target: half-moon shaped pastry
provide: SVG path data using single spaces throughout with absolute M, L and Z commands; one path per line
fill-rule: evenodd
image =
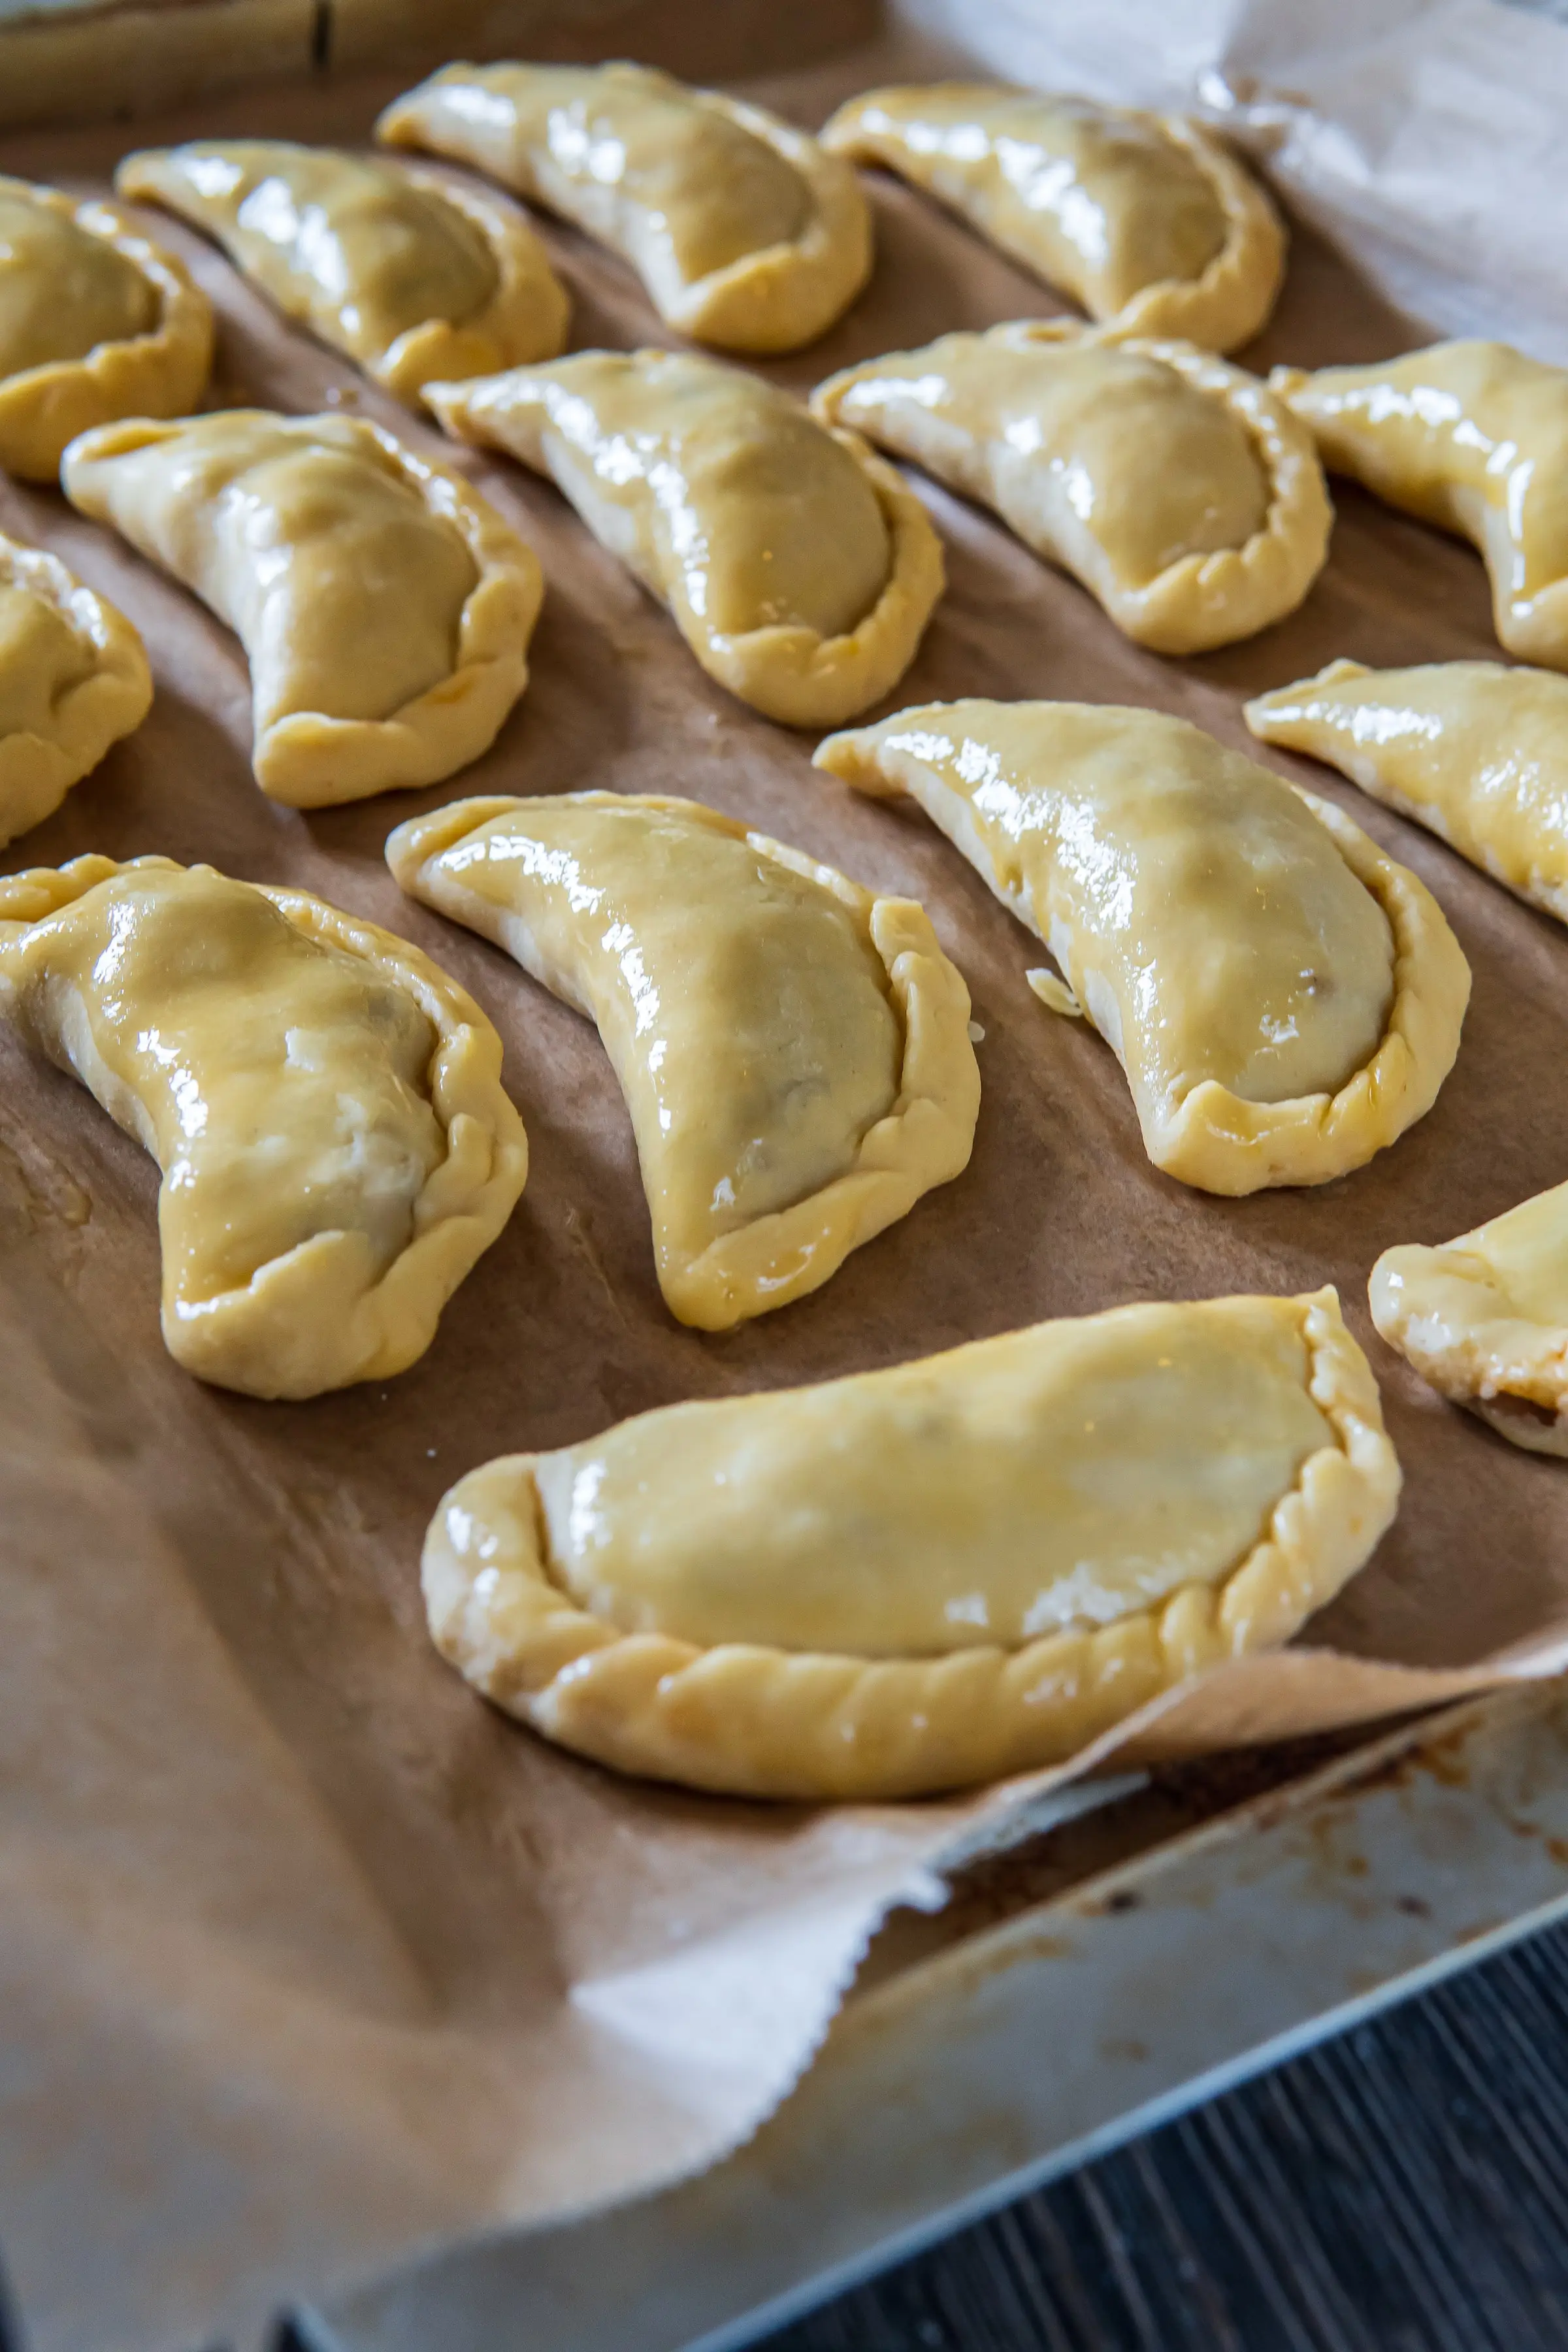
M 828 727 L 857 714 L 890 689 L 909 666 L 944 582 L 941 543 L 919 500 L 897 473 L 852 436 L 828 431 L 787 394 L 752 375 L 702 358 L 647 350 L 629 354 L 598 351 L 472 383 L 427 387 L 428 402 L 451 433 L 500 449 L 552 478 L 595 534 L 668 610 L 703 668 L 741 699 L 784 724 Z
M 1282 367 L 1272 372 L 1269 384 L 1313 432 L 1329 471 L 1349 475 L 1396 508 L 1471 541 L 1483 554 L 1491 585 L 1495 629 L 1501 644 L 1521 659 L 1568 669 L 1568 371 L 1533 361 L 1501 342 L 1468 341 L 1444 343 L 1391 361 L 1305 373 Z
M 1403 1245 L 1385 1251 L 1373 1268 L 1368 1291 L 1373 1321 L 1384 1338 L 1405 1355 L 1425 1380 L 1525 1450 L 1568 1457 L 1568 1185 L 1563 1183 L 1441 1246 Z
M 1257 698 L 1245 707 L 1247 723 L 1255 736 L 1331 763 L 1377 799 L 1420 823 L 1516 894 L 1568 923 L 1568 678 L 1552 671 L 1469 661 L 1375 672 L 1354 661 L 1338 660 L 1315 677 Z
M 435 1644 L 479 1691 L 558 1743 L 626 1771 L 756 1798 L 878 1799 L 930 1794 L 1060 1761 L 1188 1675 L 1286 1640 L 1362 1566 L 1394 1514 L 1401 1478 L 1371 1372 L 1328 1288 L 1312 1296 L 1132 1306 L 991 1338 L 942 1355 L 809 1388 L 690 1402 L 646 1413 L 571 1449 L 498 1459 L 469 1474 L 442 1501 L 426 1540 L 422 1582 Z
M 650 1209 L 659 1286 L 674 1315 L 699 1328 L 720 1329 L 802 1297 L 826 1282 L 851 1251 L 907 1213 L 922 1192 L 960 1174 L 970 1157 L 980 1093 L 965 987 L 918 904 L 872 896 L 838 874 L 693 802 L 592 792 L 556 798 L 464 801 L 398 827 L 387 843 L 387 861 L 402 887 L 506 949 L 536 979 L 597 1024 L 628 1106 Z
M 979 333 L 954 332 L 921 349 L 872 359 L 828 379 L 813 397 L 822 421 L 849 427 L 994 509 L 1030 547 L 1079 579 L 1129 637 L 1163 654 L 1188 655 L 1249 635 L 1297 608 L 1323 564 L 1332 514 L 1310 436 L 1256 379 L 1187 343 L 1118 340 L 1064 322 L 1020 321 Z
M 169 416 L 194 407 L 207 379 L 215 340 L 211 307 L 177 261 L 138 233 L 118 209 L 97 199 L 79 202 L 44 186 L 0 175 L 0 469 L 29 479 L 54 480 L 67 443 L 87 428 L 130 415 Z
M 427 380 L 482 373 L 553 355 L 564 343 L 569 305 L 536 234 L 517 214 L 482 190 L 460 187 L 377 160 L 279 141 L 203 142 L 131 154 L 117 168 L 114 185 L 121 195 L 161 204 L 219 241 L 233 262 L 288 315 L 349 356 L 396 395 L 413 402 Z
M 816 339 L 841 315 L 868 277 L 872 257 L 870 217 L 852 169 L 773 114 L 717 92 L 693 89 L 647 67 L 618 62 L 599 66 L 452 63 L 392 105 L 378 121 L 376 136 L 394 146 L 426 150 L 477 167 L 623 254 L 637 270 L 662 319 L 696 341 L 755 354 L 789 351 Z
M 524 1185 L 528 1154 L 522 1126 L 500 1083 L 501 1043 L 473 1001 L 412 946 L 303 892 L 143 856 L 123 866 L 96 855 L 0 880 L 0 1009 L 33 1045 L 75 1076 L 159 1162 L 163 1339 L 175 1360 L 201 1379 L 257 1396 L 299 1398 L 402 1371 L 430 1346 L 443 1305 L 504 1225 Z
M 1435 899 L 1331 804 L 1298 791 L 1186 722 L 1155 711 L 1062 703 L 972 701 L 909 709 L 868 728 L 827 738 L 815 761 L 863 793 L 913 796 L 1016 916 L 1047 945 L 1081 1009 L 1123 1064 L 1151 1161 L 1204 1191 L 1239 1196 L 1269 1185 L 1321 1183 L 1363 1164 L 1429 1109 L 1454 1060 L 1469 989 L 1469 968 Z M 1060 981 L 1031 973 L 1042 999 L 1062 1010 Z
M 543 590 L 533 552 L 462 478 L 365 420 L 233 410 L 163 425 L 135 420 L 83 436 L 66 454 L 61 483 L 74 506 L 119 532 L 195 593 L 239 636 L 250 661 L 254 708 L 253 772 L 264 793 L 294 807 L 316 807 L 441 780 L 485 751 L 527 682 L 526 650 Z
M 70 787 L 96 767 L 112 743 L 139 726 L 153 702 L 153 681 L 141 639 L 132 626 L 113 606 L 76 580 L 56 556 L 0 536 L 0 846 L 38 824 L 59 805 Z
M 1125 333 L 1182 340 L 1226 352 L 1257 333 L 1273 308 L 1284 272 L 1285 236 L 1279 217 L 1262 186 L 1212 133 L 1196 121 L 995 84 L 943 83 L 877 89 L 840 107 L 820 135 L 828 151 L 892 171 L 956 211 L 993 243 L 1100 320 L 1114 320 Z

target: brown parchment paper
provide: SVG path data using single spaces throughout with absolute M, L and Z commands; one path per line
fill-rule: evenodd
M 74 1085 L 0 1038 L 0 2238 L 40 2352 L 257 2340 L 268 2310 L 455 2236 L 622 2195 L 711 2160 L 752 2129 L 806 2062 L 873 1924 L 959 1834 L 1016 1796 L 879 1809 L 755 1808 L 622 1781 L 556 1752 L 487 1709 L 430 1651 L 417 1593 L 419 1541 L 444 1487 L 497 1451 L 560 1445 L 663 1401 L 829 1377 L 1025 1323 L 1137 1299 L 1337 1285 L 1378 1371 L 1408 1485 L 1398 1522 L 1371 1565 L 1292 1654 L 1233 1669 L 1166 1707 L 1142 1750 L 1199 1748 L 1347 1722 L 1561 1663 L 1568 1644 L 1564 1471 L 1516 1451 L 1437 1401 L 1369 1331 L 1366 1273 L 1390 1242 L 1446 1237 L 1568 1173 L 1568 936 L 1351 788 L 1311 775 L 1437 892 L 1474 965 L 1475 992 L 1458 1065 L 1429 1118 L 1361 1173 L 1311 1192 L 1207 1199 L 1150 1170 L 1119 1066 L 1087 1027 L 1050 1017 L 1024 983 L 1040 951 L 920 816 L 861 802 L 809 767 L 810 742 L 752 716 L 705 680 L 662 615 L 547 487 L 500 460 L 458 459 L 541 551 L 550 584 L 527 696 L 488 757 L 444 789 L 306 816 L 270 806 L 249 778 L 247 672 L 235 641 L 190 598 L 51 495 L 0 486 L 0 525 L 51 545 L 144 631 L 160 688 L 153 716 L 50 822 L 5 852 L 8 866 L 155 850 L 305 886 L 416 939 L 468 985 L 499 1024 L 533 1151 L 530 1185 L 508 1230 L 452 1302 L 427 1358 L 400 1381 L 292 1407 L 204 1390 L 171 1365 L 157 1337 L 156 1170 Z M 718 1339 L 681 1329 L 660 1306 L 628 1123 L 595 1033 L 489 947 L 399 898 L 380 856 L 391 824 L 460 793 L 594 787 L 689 793 L 927 907 L 973 989 L 985 1092 L 973 1165 L 803 1304 Z M 932 488 L 951 587 L 897 698 L 1057 695 L 1169 708 L 1248 750 L 1240 700 L 1347 652 L 1376 665 L 1495 652 L 1476 556 L 1342 488 L 1331 563 L 1300 615 L 1246 646 L 1171 664 L 1126 644 L 1087 596 L 961 502 Z M 876 279 L 833 336 L 775 371 L 795 386 L 889 346 L 1055 307 L 1047 294 L 915 196 L 879 183 Z M 200 239 L 163 222 L 223 312 L 216 401 L 359 408 L 420 439 L 424 428 L 274 314 Z M 1421 339 L 1306 236 L 1256 364 L 1374 357 Z M 136 129 L 139 141 L 239 131 L 362 140 L 390 82 L 239 96 Z M 574 344 L 668 341 L 628 273 L 568 230 L 545 228 L 575 299 Z M 127 139 L 107 129 L 8 142 L 0 168 L 98 187 Z M 866 81 L 930 62 L 889 44 L 763 91 L 807 123 Z

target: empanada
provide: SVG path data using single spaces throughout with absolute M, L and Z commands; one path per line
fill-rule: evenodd
M 232 260 L 287 314 L 348 355 L 395 394 L 412 402 L 431 378 L 457 379 L 550 356 L 563 348 L 569 305 L 538 238 L 521 217 L 482 190 L 461 187 L 377 160 L 279 141 L 203 142 L 131 154 L 118 167 L 114 183 L 120 194 L 163 205 L 219 241 Z
M 1245 708 L 1254 735 L 1331 763 L 1376 798 L 1423 824 L 1519 896 L 1568 922 L 1568 678 L 1551 671 L 1469 661 L 1375 672 L 1354 661 L 1338 660 L 1317 676 L 1257 698 Z
M 428 387 L 428 402 L 451 433 L 500 448 L 554 478 L 587 524 L 669 611 L 703 668 L 736 696 L 775 719 L 799 726 L 837 725 L 887 693 L 909 666 L 944 582 L 941 543 L 919 500 L 897 473 L 852 436 L 827 431 L 787 394 L 754 376 L 700 357 L 649 351 L 628 354 L 597 351 L 486 380 Z
M 297 1398 L 401 1371 L 430 1346 L 444 1303 L 503 1227 L 523 1187 L 528 1156 L 522 1126 L 500 1083 L 500 1040 L 471 999 L 412 946 L 300 890 L 243 882 L 159 857 L 88 857 L 0 880 L 0 1010 L 37 1048 L 68 1069 L 159 1162 L 163 1338 L 177 1362 L 205 1381 L 258 1396 Z
M 1407 1244 L 1386 1251 L 1376 1263 L 1368 1290 L 1373 1320 L 1382 1336 L 1406 1357 L 1424 1379 L 1525 1450 L 1568 1457 L 1568 1189 L 1565 1182 L 1437 1248 Z
M 426 150 L 477 167 L 622 253 L 637 271 L 662 319 L 696 341 L 740 352 L 788 352 L 820 336 L 847 307 L 870 273 L 872 248 L 868 211 L 852 169 L 774 114 L 717 92 L 692 89 L 647 67 L 618 61 L 600 66 L 452 63 L 392 105 L 378 121 L 376 136 L 394 146 Z
M 1332 805 L 1293 788 L 1186 722 L 1155 711 L 1065 703 L 971 701 L 914 709 L 821 744 L 816 762 L 871 795 L 912 794 L 1019 919 L 1047 945 L 1082 1010 L 1123 1064 L 1150 1159 L 1168 1173 L 1208 1192 L 1241 1195 L 1268 1185 L 1321 1183 L 1363 1164 L 1429 1108 L 1455 1057 L 1469 989 L 1469 968 L 1435 899 Z M 1044 1001 L 1062 1010 L 1059 981 L 1031 973 Z
M 1222 352 L 1245 341 L 1265 324 L 1284 275 L 1285 237 L 1279 216 L 1261 185 L 1214 135 L 1194 121 L 995 84 L 943 83 L 878 89 L 844 104 L 820 133 L 825 147 L 863 163 L 882 165 L 942 200 L 1013 258 L 1077 300 L 1092 316 L 1140 336 L 1177 337 Z
M 153 681 L 138 632 L 114 607 L 75 579 L 56 556 L 0 536 L 0 846 L 38 824 L 59 805 L 70 787 L 95 768 L 112 743 L 140 725 L 153 701 Z
M 461 802 L 399 827 L 387 841 L 387 862 L 405 889 L 506 948 L 531 974 L 597 1024 L 632 1116 L 664 1298 L 682 1322 L 714 1330 L 788 1303 L 824 1284 L 851 1251 L 907 1213 L 922 1192 L 960 1174 L 970 1158 L 980 1093 L 965 987 L 918 905 L 866 892 L 838 874 L 691 801 L 593 792 L 562 797 Z
M 194 592 L 238 635 L 250 659 L 254 712 L 253 771 L 264 793 L 294 807 L 315 807 L 444 779 L 485 751 L 527 682 L 526 649 L 543 591 L 538 559 L 474 489 L 452 471 L 365 420 L 233 410 L 163 425 L 135 420 L 81 436 L 66 454 L 61 482 L 73 505 L 110 524 Z
M 1118 340 L 1068 323 L 1019 321 L 868 361 L 826 380 L 812 402 L 824 422 L 850 427 L 995 510 L 1029 546 L 1080 580 L 1129 637 L 1164 654 L 1187 655 L 1252 635 L 1297 607 L 1325 558 L 1332 514 L 1310 433 L 1254 378 L 1187 343 Z
M 1492 589 L 1494 625 L 1500 642 L 1521 659 L 1568 669 L 1568 371 L 1539 362 L 1498 341 L 1448 341 L 1392 361 L 1307 373 L 1282 367 L 1272 372 L 1270 386 L 1312 430 L 1328 469 L 1350 476 L 1391 504 L 1473 541 L 1484 557 Z
M 439 1507 L 424 1547 L 423 1590 L 436 1646 L 486 1696 L 555 1741 L 624 1770 L 751 1797 L 874 1799 L 927 1794 L 1060 1761 L 1185 1676 L 1286 1640 L 1362 1566 L 1394 1514 L 1401 1478 L 1370 1370 L 1328 1288 L 1311 1296 L 1131 1306 L 988 1339 L 932 1358 L 799 1390 L 679 1404 L 643 1414 L 575 1447 L 495 1460 L 461 1479 Z
M 47 187 L 0 175 L 0 469 L 26 478 L 53 481 L 68 442 L 91 426 L 131 415 L 169 416 L 195 406 L 207 378 L 215 339 L 211 307 L 177 261 L 138 233 L 118 209 L 97 199 L 79 202 Z

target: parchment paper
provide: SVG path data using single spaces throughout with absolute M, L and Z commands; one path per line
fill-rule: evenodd
M 1440 1402 L 1369 1333 L 1364 1281 L 1386 1244 L 1447 1236 L 1568 1172 L 1568 938 L 1413 828 L 1313 773 L 1439 895 L 1475 967 L 1475 993 L 1458 1065 L 1430 1117 L 1362 1173 L 1317 1190 L 1220 1202 L 1150 1170 L 1118 1066 L 1088 1028 L 1048 1016 L 1023 980 L 1040 951 L 923 820 L 853 797 L 808 766 L 809 742 L 752 716 L 704 680 L 665 619 L 543 484 L 478 456 L 462 462 L 541 550 L 550 583 L 531 688 L 489 756 L 444 789 L 306 817 L 270 806 L 249 779 L 247 673 L 236 643 L 188 597 L 50 495 L 0 488 L 0 524 L 50 543 L 142 627 L 159 677 L 153 716 L 7 864 L 156 850 L 304 885 L 419 940 L 468 986 L 499 1024 L 533 1150 L 530 1185 L 510 1226 L 452 1302 L 428 1357 L 400 1381 L 291 1408 L 204 1390 L 171 1366 L 157 1338 L 156 1170 L 76 1087 L 0 1036 L 0 2235 L 41 2352 L 256 2339 L 268 2309 L 454 2236 L 612 2198 L 711 2160 L 752 2128 L 805 2062 L 876 1918 L 924 1886 L 943 1847 L 1038 1783 L 970 1802 L 816 1811 L 709 1801 L 620 1780 L 561 1755 L 487 1709 L 428 1648 L 416 1587 L 421 1534 L 444 1487 L 499 1450 L 560 1445 L 662 1401 L 816 1379 L 1123 1300 L 1338 1285 L 1378 1370 L 1408 1484 L 1397 1527 L 1301 1651 L 1230 1671 L 1164 1712 L 1167 1751 L 1340 1723 L 1562 1662 L 1568 1650 L 1563 1470 L 1521 1454 Z M 660 1306 L 627 1120 L 594 1032 L 483 943 L 399 898 L 380 857 L 390 824 L 458 793 L 595 787 L 690 793 L 928 908 L 973 989 L 985 1092 L 973 1165 L 803 1304 L 719 1339 L 680 1329 Z M 1247 645 L 1184 664 L 1127 645 L 1087 596 L 961 502 L 931 488 L 952 584 L 898 699 L 1040 694 L 1163 706 L 1247 749 L 1239 701 L 1347 652 L 1375 664 L 1494 653 L 1479 561 L 1344 488 L 1331 565 L 1300 615 Z M 841 329 L 776 372 L 795 385 L 894 344 L 1054 308 L 1049 297 L 916 197 L 879 183 L 877 278 Z M 218 397 L 307 410 L 334 400 L 422 434 L 334 356 L 289 331 L 198 238 L 163 223 L 223 309 Z M 1414 330 L 1305 233 L 1279 315 L 1253 360 L 1319 362 L 1403 349 Z M 360 139 L 389 82 L 214 102 L 140 139 L 229 131 Z M 549 229 L 584 344 L 661 339 L 628 274 L 568 231 Z M 123 141 L 107 130 L 9 142 L 0 168 L 100 185 Z M 773 92 L 805 122 L 869 79 L 930 63 L 895 42 Z

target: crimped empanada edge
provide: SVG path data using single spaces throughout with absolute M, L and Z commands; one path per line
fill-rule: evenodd
M 1440 1394 L 1474 1412 L 1505 1437 L 1528 1451 L 1568 1456 L 1568 1327 L 1533 1320 L 1510 1310 L 1478 1244 L 1482 1228 L 1437 1245 L 1400 1244 L 1381 1254 L 1367 1285 L 1370 1310 L 1378 1333 Z M 1429 1299 L 1425 1312 L 1409 1305 L 1404 1288 L 1412 1274 L 1418 1274 Z M 1430 1297 L 1434 1282 L 1443 1286 L 1439 1299 Z
M 564 796 L 591 805 L 632 801 L 700 816 L 838 898 L 866 926 L 897 1012 L 902 1040 L 899 1094 L 860 1141 L 850 1167 L 805 1198 L 724 1235 L 692 1259 L 681 1259 L 654 1238 L 660 1292 L 676 1318 L 694 1328 L 720 1331 L 807 1296 L 832 1277 L 850 1254 L 909 1213 L 924 1193 L 961 1174 L 970 1159 L 980 1099 L 980 1076 L 969 1030 L 971 1003 L 962 975 L 942 950 L 924 909 L 913 901 L 877 896 L 817 861 L 707 807 L 673 794 L 623 795 L 594 791 Z M 454 919 L 466 920 L 460 884 L 433 889 L 425 870 L 468 833 L 527 802 L 497 795 L 453 804 L 398 828 L 386 842 L 387 863 L 401 888 Z
M 0 380 L 0 468 L 26 479 L 54 482 L 68 444 L 85 431 L 131 417 L 171 418 L 194 408 L 206 383 L 211 365 L 216 332 L 211 305 L 178 260 L 139 232 L 119 208 L 100 197 L 79 202 L 45 185 L 16 180 L 29 199 L 68 214 L 85 231 L 102 239 L 152 285 L 160 301 L 157 323 L 142 335 L 98 344 L 80 360 L 52 362 Z
M 382 719 L 350 719 L 316 712 L 290 712 L 259 731 L 253 743 L 252 771 L 264 793 L 285 805 L 310 810 L 437 782 L 477 759 L 489 746 L 528 684 L 527 649 L 543 598 L 543 573 L 532 549 L 453 467 L 414 450 L 381 425 L 363 417 L 351 422 L 374 443 L 377 453 L 463 540 L 479 574 L 458 616 L 458 661 L 449 675 Z M 163 422 L 128 418 L 79 436 L 66 454 L 91 463 L 174 437 L 199 418 Z M 287 416 L 281 422 L 308 425 L 310 418 Z
M 437 1033 L 428 1077 L 432 1107 L 447 1138 L 447 1154 L 426 1179 L 413 1208 L 413 1239 L 371 1284 L 354 1284 L 356 1235 L 321 1234 L 258 1269 L 247 1286 L 196 1302 L 182 1302 L 164 1286 L 162 1312 L 165 1345 L 182 1368 L 216 1385 L 266 1398 L 302 1399 L 360 1381 L 390 1379 L 426 1353 L 447 1299 L 506 1224 L 527 1180 L 528 1150 L 522 1122 L 500 1082 L 501 1042 L 489 1019 L 461 988 L 413 945 L 302 890 L 279 885 L 253 884 L 305 936 L 358 957 L 412 996 Z M 4 1004 L 6 936 L 44 919 L 122 871 L 177 868 L 178 861 L 157 856 L 120 862 L 91 854 L 59 868 L 37 868 L 0 880 L 0 1005 Z
M 78 581 L 54 554 L 0 535 L 0 584 L 16 585 L 57 608 L 79 639 L 90 645 L 96 662 L 90 675 L 64 688 L 54 703 L 53 732 L 47 737 L 19 730 L 0 736 L 0 846 L 39 824 L 59 806 L 68 790 L 94 769 L 114 742 L 139 727 L 151 707 L 153 692 L 152 675 L 140 635 L 116 607 Z
M 625 1772 L 717 1792 L 782 1800 L 885 1800 L 938 1793 L 1065 1761 L 1163 1692 L 1228 1660 L 1283 1643 L 1363 1566 L 1394 1514 L 1401 1479 L 1369 1364 L 1343 1324 L 1333 1289 L 1300 1297 L 1308 1389 L 1334 1437 L 1307 1458 L 1251 1550 L 1216 1584 L 1189 1583 L 1161 1603 L 1097 1630 L 1061 1632 L 1011 1650 L 988 1645 L 932 1658 L 877 1659 L 734 1643 L 706 1648 L 662 1634 L 627 1634 L 577 1605 L 549 1576 L 531 1454 L 506 1456 L 469 1474 L 441 1502 L 426 1539 L 421 1579 L 435 1646 L 489 1699 L 560 1744 Z

